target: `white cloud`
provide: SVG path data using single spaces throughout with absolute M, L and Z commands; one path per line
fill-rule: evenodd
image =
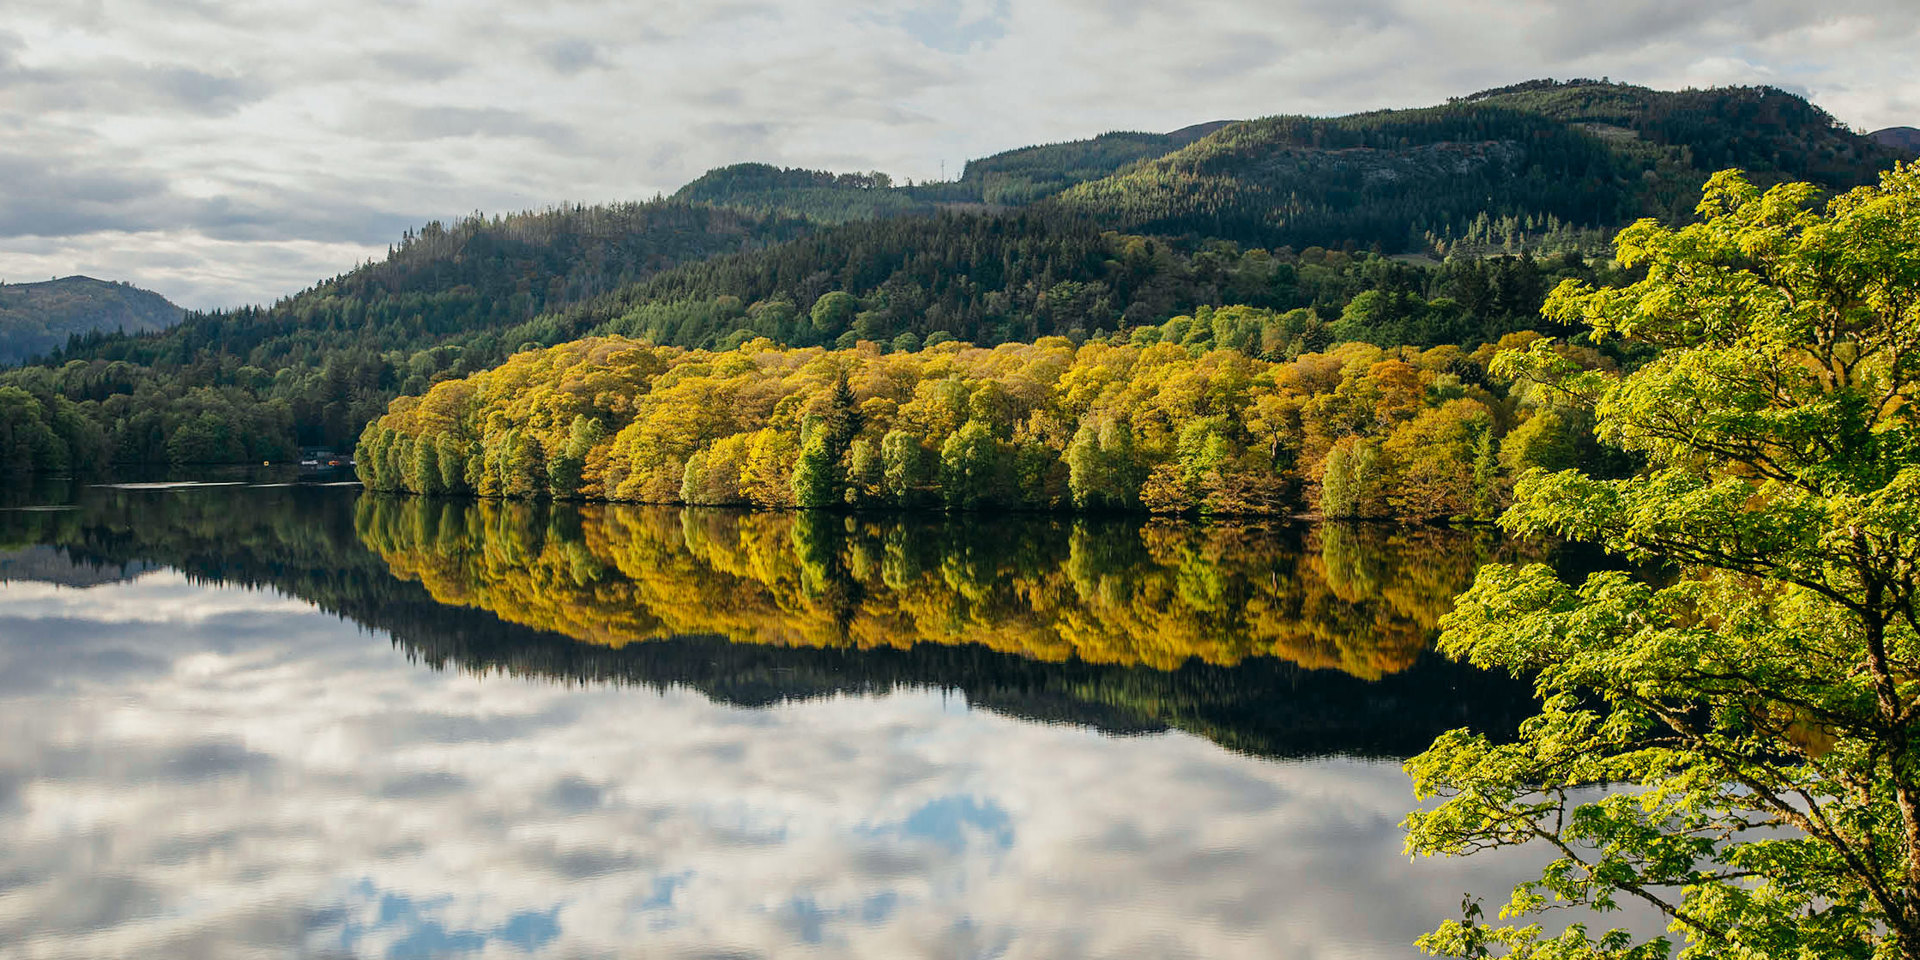
M 498 212 L 563 202 L 632 199 L 670 191 L 712 166 L 743 160 L 888 172 L 922 179 L 999 149 L 1125 128 L 1166 130 L 1209 119 L 1422 105 L 1479 88 L 1541 76 L 1605 75 L 1659 86 L 1766 82 L 1806 91 L 1844 121 L 1868 127 L 1920 122 L 1920 81 L 1909 68 L 1920 16 L 1905 0 L 1751 0 L 1713 5 L 1465 0 L 1441 5 L 1397 0 L 1198 0 L 1160 5 L 1103 0 L 743 3 L 455 0 L 243 3 L 33 0 L 12 5 L 0 36 L 0 138 L 18 175 L 0 176 L 0 277 L 33 277 L 83 271 L 150 285 L 194 307 L 272 300 L 383 249 L 404 225 L 481 209 Z M 185 262 L 167 271 L 151 265 L 170 256 Z

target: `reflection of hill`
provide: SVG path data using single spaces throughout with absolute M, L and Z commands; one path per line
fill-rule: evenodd
M 971 706 L 1040 722 L 1080 724 L 1120 735 L 1182 729 L 1238 751 L 1269 757 L 1348 755 L 1404 758 L 1425 749 L 1441 731 L 1464 725 L 1499 735 L 1511 731 L 1532 708 L 1525 686 L 1426 654 L 1402 672 L 1371 683 L 1333 671 L 1314 671 L 1268 657 L 1228 668 L 1195 662 L 1171 671 L 1078 662 L 1048 663 L 973 646 L 921 645 L 906 649 L 799 648 L 733 643 L 717 637 L 676 637 L 615 648 L 580 643 L 560 635 L 502 624 L 476 609 L 419 608 L 420 629 L 396 621 L 383 624 L 410 653 L 431 665 L 480 672 L 696 690 L 716 701 L 752 707 L 839 694 L 869 694 L 931 687 L 959 694 Z
M 0 550 L 0 582 L 17 581 L 38 582 L 81 588 L 130 580 L 149 570 L 154 569 L 153 565 L 137 561 L 123 564 L 111 564 L 81 561 L 71 557 L 62 549 L 48 546 L 32 546 L 13 550 Z
M 675 636 L 621 647 L 579 642 L 567 634 L 506 622 L 484 609 L 444 604 L 419 583 L 397 579 L 355 538 L 355 493 L 340 489 L 224 490 L 174 492 L 88 491 L 84 510 L 41 515 L 0 512 L 0 543 L 53 543 L 81 563 L 155 562 L 180 569 L 199 580 L 274 588 L 392 637 L 397 648 L 437 669 L 698 691 L 714 700 L 753 707 L 818 696 L 931 688 L 953 691 L 977 707 L 1040 721 L 1077 723 L 1120 735 L 1181 728 L 1237 750 L 1269 756 L 1344 754 L 1402 757 L 1425 747 L 1438 731 L 1465 724 L 1488 730 L 1509 729 L 1530 705 L 1525 687 L 1408 650 L 1403 670 L 1371 683 L 1334 671 L 1310 670 L 1277 658 L 1251 655 L 1233 668 L 1197 661 L 1169 670 L 1075 660 L 1051 662 L 962 642 L 858 647 L 733 643 L 716 636 Z M 1035 557 L 1074 527 L 1009 522 L 974 532 L 936 527 L 982 551 L 934 568 L 991 572 L 1010 568 L 991 559 L 1012 548 Z M 538 543 L 510 536 L 475 545 L 498 564 L 583 542 L 591 515 L 557 507 L 543 515 Z M 1321 544 L 1317 562 L 1338 569 L 1343 591 L 1421 590 Z M 363 504 L 357 512 L 361 528 L 413 514 L 408 501 Z M 448 536 L 508 520 L 471 505 L 452 505 L 459 522 L 445 527 Z M 738 521 L 754 527 L 791 518 L 746 516 Z M 1162 527 L 1157 534 L 1190 545 L 1189 534 Z M 719 517 L 694 514 L 683 522 L 700 529 Z M 681 516 L 677 511 L 653 511 L 646 524 Z M 1169 548 L 1139 537 L 1145 556 Z M 1411 555 L 1425 543 L 1418 537 L 1397 547 Z M 582 577 L 594 569 L 590 550 L 582 552 Z M 1297 551 L 1303 542 L 1282 536 L 1274 543 Z M 1235 550 L 1277 550 L 1228 541 Z
M 583 507 L 368 497 L 359 506 L 359 534 L 402 579 L 418 580 L 443 603 L 480 607 L 513 622 L 610 647 L 669 636 L 716 635 L 738 642 L 794 647 L 876 649 L 969 644 L 1052 663 L 1071 660 L 1172 670 L 1193 659 L 1221 667 L 1264 656 L 1373 679 L 1411 666 L 1433 627 L 1483 557 L 1472 536 L 1448 531 L 1323 528 L 1312 533 L 1267 525 L 1045 519 L 889 520 L 814 514 L 717 512 L 600 505 Z

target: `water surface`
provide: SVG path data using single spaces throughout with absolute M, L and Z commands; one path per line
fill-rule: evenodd
M 1507 727 L 1528 708 L 1523 691 L 1426 653 L 1434 621 L 1496 544 L 1468 533 L 1038 519 L 938 521 L 378 499 L 351 490 L 241 487 L 77 490 L 70 510 L 0 510 L 0 945 L 19 956 L 330 956 L 1412 957 L 1411 939 L 1455 912 L 1464 889 L 1498 894 L 1520 867 L 1512 860 L 1408 863 L 1397 824 L 1412 802 L 1397 762 L 1449 726 Z

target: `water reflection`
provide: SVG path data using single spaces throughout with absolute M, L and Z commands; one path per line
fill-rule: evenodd
M 1340 558 L 1369 542 L 1242 528 L 1221 539 L 1173 528 L 998 525 L 913 532 L 866 521 L 800 532 L 793 519 L 623 511 L 530 514 L 473 506 L 423 512 L 335 491 L 88 491 L 78 511 L 0 514 L 0 546 L 48 548 L 71 565 L 156 565 L 85 589 L 47 580 L 0 584 L 0 941 L 33 956 L 336 956 L 1411 957 L 1410 938 L 1453 909 L 1461 890 L 1497 887 L 1511 863 L 1407 864 L 1395 824 L 1410 800 L 1392 756 L 1441 727 L 1524 704 L 1512 688 L 1362 635 L 1362 622 L 1418 633 L 1432 582 L 1394 562 Z M 1309 632 L 1253 622 L 1251 603 L 1272 611 L 1338 610 L 1349 625 Z M 1171 639 L 1121 643 L 1124 623 L 1167 629 Z M 1299 665 L 1309 659 L 1384 674 L 1378 682 Z M 992 640 L 990 624 L 1005 612 L 1019 640 Z M 886 623 L 912 630 L 913 646 L 884 637 Z M 1175 728 L 1204 734 L 1113 737 Z
M 970 645 L 1050 662 L 1073 660 L 1172 670 L 1193 659 L 1227 667 L 1263 655 L 1370 679 L 1407 669 L 1420 657 L 1437 620 L 1488 554 L 1486 537 L 1432 528 L 1321 527 L 1031 518 L 918 520 L 796 513 L 755 513 L 366 497 L 355 518 L 361 538 L 402 579 L 419 581 L 442 603 L 483 608 L 508 621 L 611 647 L 668 636 L 717 635 L 738 642 L 797 647 L 907 648 L 923 644 Z

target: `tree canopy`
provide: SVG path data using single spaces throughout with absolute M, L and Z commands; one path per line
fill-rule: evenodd
M 908 507 L 1138 510 L 1169 513 L 1290 514 L 1308 508 L 1344 518 L 1487 516 L 1504 497 L 1506 476 L 1536 464 L 1587 463 L 1579 446 L 1586 422 L 1560 413 L 1550 394 L 1497 383 L 1484 366 L 1495 347 L 1384 348 L 1356 341 L 1319 351 L 1309 321 L 1273 311 L 1233 306 L 1179 317 L 1121 340 L 1075 344 L 1060 336 L 987 349 L 952 340 L 910 351 L 888 351 L 869 341 L 841 350 L 783 348 L 761 338 L 727 351 L 666 349 L 619 337 L 596 337 L 517 355 L 495 370 L 437 384 L 422 396 L 399 398 L 360 438 L 359 474 L 372 489 L 505 497 L 784 507 Z M 1569 364 L 1607 366 L 1595 350 L 1561 346 Z M 1281 361 L 1249 355 L 1265 344 Z
M 1537 471 L 1521 479 L 1503 523 L 1512 532 L 1598 542 L 1636 566 L 1567 583 L 1543 567 L 1487 566 L 1444 624 L 1440 645 L 1448 655 L 1533 678 L 1544 706 L 1511 744 L 1456 730 L 1408 765 L 1420 795 L 1441 801 L 1408 817 L 1411 851 L 1454 855 L 1507 846 L 1544 843 L 1558 855 L 1538 879 L 1517 888 L 1498 926 L 1473 915 L 1437 930 L 1422 945 L 1446 956 L 1667 957 L 1668 943 L 1574 927 L 1557 936 L 1523 920 L 1561 903 L 1605 909 L 1635 900 L 1662 913 L 1690 958 L 1920 958 L 1920 536 L 1920 170 L 1905 166 L 1820 206 L 1814 186 L 1788 183 L 1763 191 L 1731 172 L 1708 183 L 1697 223 L 1675 230 L 1644 221 L 1619 235 L 1618 255 L 1646 278 L 1618 289 L 1563 284 L 1546 309 L 1601 336 L 1657 345 L 1658 357 L 1628 374 L 1573 369 L 1544 342 L 1501 361 L 1590 409 L 1600 440 L 1645 457 L 1645 470 L 1626 480 Z

